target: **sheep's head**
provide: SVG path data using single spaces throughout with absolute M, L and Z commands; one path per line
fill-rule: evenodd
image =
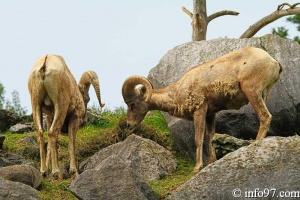
M 132 128 L 134 128 L 141 123 L 149 109 L 149 102 L 151 98 L 152 94 L 153 87 L 151 83 L 147 78 L 140 76 L 132 76 L 128 78 L 127 78 L 123 84 L 122 88 L 122 92 L 123 98 L 128 107 L 127 110 L 127 124 Z M 141 87 L 135 88 L 139 85 L 143 85 Z
M 89 89 L 91 84 L 92 84 L 95 90 L 96 94 L 100 107 L 104 107 L 102 106 L 106 105 L 101 102 L 100 87 L 100 86 L 97 74 L 93 71 L 86 71 L 88 72 L 84 72 L 79 82 L 78 87 L 81 94 L 82 95 L 85 106 L 85 113 L 84 120 L 85 122 L 86 115 L 87 105 L 90 100 L 89 93 Z

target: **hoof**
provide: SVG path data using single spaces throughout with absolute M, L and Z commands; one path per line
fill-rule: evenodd
M 202 165 L 200 166 L 195 166 L 192 172 L 192 174 L 196 175 L 194 174 L 196 174 L 204 168 Z
M 45 177 L 49 176 L 50 172 L 49 174 L 49 171 L 40 171 L 40 174 L 43 175 L 41 176 L 45 178 Z
M 75 176 L 75 177 L 79 175 L 78 171 L 76 170 L 78 169 L 73 170 L 75 169 L 71 169 L 70 168 L 69 173 L 71 176 Z
M 78 171 L 75 165 L 71 165 L 69 168 L 69 174 L 70 176 L 74 176 L 75 174 L 75 177 L 78 176 Z
M 215 158 L 216 157 L 212 158 L 208 160 L 208 164 L 214 163 L 217 159 Z
M 194 175 L 196 174 L 201 170 L 197 169 L 193 169 L 192 174 Z
M 52 172 L 50 176 L 50 178 L 54 180 L 63 179 L 62 174 L 61 175 L 60 171 L 55 171 L 57 172 Z
M 47 172 L 40 172 L 40 174 L 43 175 L 41 176 L 45 178 L 47 176 Z

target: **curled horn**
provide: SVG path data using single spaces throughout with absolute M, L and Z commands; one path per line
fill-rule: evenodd
M 98 100 L 100 107 L 104 107 L 105 104 L 101 102 L 100 87 L 100 86 L 97 74 L 93 71 L 87 71 L 83 73 L 80 80 L 79 85 L 85 85 L 85 86 L 88 91 L 91 84 L 92 84 L 95 90 Z
M 127 102 L 132 99 L 137 95 L 135 88 L 136 86 L 140 84 L 146 87 L 146 91 L 147 95 L 145 101 L 147 102 L 151 99 L 153 87 L 150 81 L 146 78 L 141 76 L 135 75 L 127 78 L 124 82 L 122 88 L 122 94 L 125 102 Z

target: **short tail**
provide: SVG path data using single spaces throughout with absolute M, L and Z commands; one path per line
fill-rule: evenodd
M 40 69 L 39 71 L 42 79 L 43 81 L 45 77 L 46 67 L 46 63 L 48 54 L 47 56 L 46 54 L 45 59 L 43 65 Z
M 281 63 L 278 62 L 280 67 L 279 74 L 281 74 L 283 70 L 283 65 L 282 67 Z
M 278 76 L 276 81 L 280 80 L 280 77 L 283 70 L 283 65 L 282 67 L 281 63 L 278 62 L 280 68 L 279 71 Z

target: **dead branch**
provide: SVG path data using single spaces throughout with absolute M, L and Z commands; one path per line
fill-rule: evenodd
M 182 7 L 182 9 L 185 13 L 191 17 L 192 21 L 193 32 L 192 36 L 194 42 L 195 41 L 205 40 L 205 36 L 206 28 L 207 25 L 205 20 L 201 19 L 199 16 L 199 14 L 194 14 L 187 9 L 188 8 Z
M 182 7 L 182 10 L 188 15 L 189 15 L 192 19 L 193 15 L 189 10 L 184 7 Z
M 277 10 L 282 10 L 282 9 L 285 5 L 289 6 L 290 9 L 292 9 L 296 7 L 298 5 L 300 5 L 300 3 L 291 4 L 287 3 L 283 3 L 279 5 L 278 6 Z
M 213 14 L 208 17 L 207 22 L 209 22 L 214 19 L 221 16 L 228 15 L 239 15 L 239 12 L 224 10 L 222 11 L 220 11 Z
M 300 14 L 300 8 L 296 8 L 294 7 L 291 9 L 280 10 L 282 9 L 275 11 L 269 15 L 261 19 L 257 22 L 248 28 L 240 37 L 240 39 L 243 38 L 249 38 L 253 36 L 261 29 L 265 26 L 282 17 L 289 15 Z M 283 4 L 286 5 L 287 5 L 287 3 Z

